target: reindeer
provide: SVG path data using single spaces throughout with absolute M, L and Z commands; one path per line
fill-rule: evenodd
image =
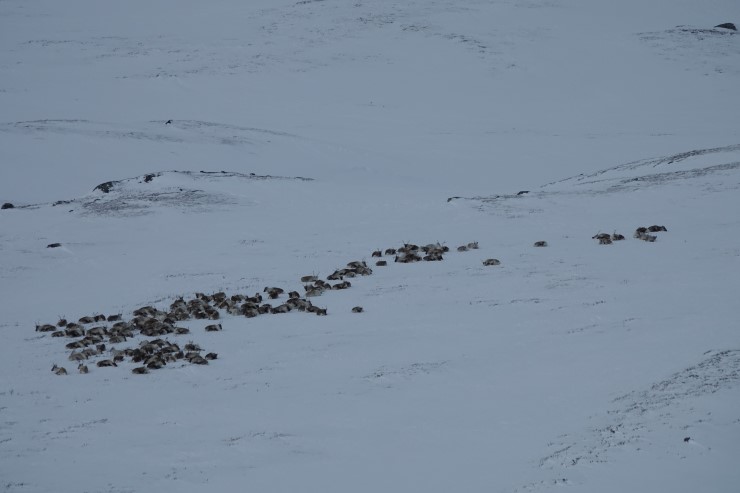
M 160 369 L 167 365 L 166 364 L 166 363 L 162 358 L 156 357 L 152 358 L 150 358 L 150 360 L 146 364 L 146 368 L 149 369 Z
M 648 231 L 652 231 L 657 230 L 654 228 L 665 228 L 661 226 L 652 226 L 648 228 L 644 227 L 640 227 L 636 229 L 634 234 L 634 238 L 642 240 L 648 242 L 653 242 L 657 240 L 657 236 L 648 234 Z
M 323 293 L 325 289 L 321 287 L 315 286 L 306 286 L 306 291 L 305 295 L 306 297 L 310 297 L 321 296 Z
M 255 296 L 246 298 L 244 301 L 246 302 L 260 304 L 258 303 L 262 303 L 263 299 L 261 295 L 262 294 L 256 293 Z
M 280 294 L 284 293 L 284 291 L 282 288 L 272 287 L 265 287 L 263 291 L 267 293 L 269 298 L 272 299 L 276 299 L 278 298 Z
M 271 311 L 272 314 L 289 313 L 287 312 L 291 311 L 291 306 L 287 304 L 282 304 L 273 308 Z
M 307 311 L 314 313 L 319 316 L 323 316 L 327 315 L 327 310 L 326 308 L 322 309 L 318 307 L 312 305 L 307 308 Z
M 78 352 L 73 350 L 69 356 L 68 359 L 70 361 L 77 361 L 77 362 L 86 360 L 89 356 L 83 352 Z
M 65 335 L 68 337 L 83 337 L 85 334 L 85 329 L 79 325 L 73 324 L 69 324 L 65 330 Z
M 414 244 L 408 243 L 404 243 L 404 246 L 398 249 L 397 252 L 405 254 L 418 252 L 417 251 L 419 250 L 419 246 Z
M 103 337 L 108 335 L 108 331 L 105 327 L 101 326 L 97 327 L 95 327 L 88 330 L 87 329 L 86 335 L 90 336 L 94 336 Z
M 668 231 L 666 227 L 664 226 L 652 225 L 647 228 L 649 232 L 659 232 L 663 231 L 667 232 Z

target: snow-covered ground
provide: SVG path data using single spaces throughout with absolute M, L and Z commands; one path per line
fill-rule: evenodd
M 737 329 L 740 252 L 740 34 L 714 25 L 740 21 L 740 4 L 734 1 L 687 2 L 525 1 L 145 1 L 116 2 L 0 1 L 0 202 L 15 204 L 0 214 L 0 490 L 25 492 L 274 491 L 737 491 L 740 480 L 740 333 Z M 182 347 L 191 342 L 219 355 L 206 366 L 171 360 L 164 368 L 136 376 L 130 356 L 109 369 L 95 363 L 152 339 L 137 332 L 84 361 L 91 371 L 80 375 L 65 345 L 80 339 L 34 330 L 36 326 L 98 314 L 120 314 L 127 322 L 142 305 L 166 311 L 179 296 L 189 301 L 198 293 L 252 296 L 270 285 L 286 289 L 272 306 L 286 302 L 289 289 L 304 293 L 301 276 L 327 276 L 352 261 L 366 261 L 373 274 L 346 278 L 353 286 L 308 298 L 328 316 L 295 310 L 249 318 L 219 310 L 220 320 L 178 320 L 191 334 L 160 336 Z M 442 262 L 374 264 L 373 250 L 438 243 L 450 247 Z M 632 238 L 637 226 L 665 225 L 653 243 Z M 602 246 L 592 236 L 617 232 L 627 239 Z M 477 241 L 480 248 L 459 252 L 457 246 Z M 66 377 L 49 372 L 54 364 L 67 368 Z M 224 330 L 205 332 L 215 322 Z

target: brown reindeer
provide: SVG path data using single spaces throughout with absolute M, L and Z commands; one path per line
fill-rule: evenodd
M 282 288 L 272 287 L 265 287 L 263 291 L 267 293 L 269 298 L 272 299 L 276 299 L 278 298 L 280 294 L 284 293 L 284 291 Z
M 88 355 L 82 352 L 75 351 L 73 350 L 69 356 L 69 358 L 68 356 L 69 361 L 82 361 L 88 358 Z
M 271 312 L 272 314 L 276 314 L 287 313 L 291 311 L 291 306 L 287 304 L 281 304 L 276 307 L 272 308 Z
M 666 227 L 665 226 L 653 225 L 647 228 L 649 232 L 659 232 L 663 231 L 666 232 L 668 231 Z

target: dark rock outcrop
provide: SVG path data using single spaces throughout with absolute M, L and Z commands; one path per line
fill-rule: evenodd
M 95 187 L 94 190 L 100 190 L 104 193 L 109 193 L 112 189 L 114 185 L 117 182 L 111 181 L 107 182 L 105 182 Z
M 737 30 L 736 26 L 732 23 L 723 23 L 716 26 L 714 27 L 719 28 L 721 28 L 737 31 Z

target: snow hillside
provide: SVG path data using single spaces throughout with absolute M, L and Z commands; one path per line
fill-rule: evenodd
M 0 203 L 14 204 L 0 211 L 0 489 L 17 492 L 274 491 L 735 491 L 740 483 L 740 342 L 737 329 L 740 211 L 739 36 L 717 24 L 740 19 L 737 3 L 591 2 L 374 1 L 133 2 L 105 4 L 75 0 L 0 3 Z M 661 227 L 633 237 L 637 227 Z

